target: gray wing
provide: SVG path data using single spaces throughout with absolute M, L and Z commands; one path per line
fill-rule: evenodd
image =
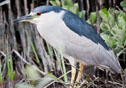
M 92 27 L 83 20 L 74 14 L 68 11 L 67 11 L 63 18 L 64 22 L 71 32 L 74 32 L 70 34 L 68 35 L 71 35 L 72 36 L 69 36 L 69 40 L 66 40 L 66 45 L 68 46 L 65 46 L 65 50 L 66 54 L 68 54 L 73 57 L 77 59 L 81 59 L 80 60 L 85 62 L 89 64 L 90 65 L 105 66 L 110 67 L 113 71 L 118 72 L 120 72 L 118 61 L 116 60 L 112 51 L 110 50 L 102 39 Z M 70 14 L 67 14 L 68 13 Z M 72 35 L 71 34 L 74 34 Z

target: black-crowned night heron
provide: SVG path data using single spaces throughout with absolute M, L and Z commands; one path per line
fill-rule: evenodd
M 60 51 L 62 47 L 63 56 L 69 60 L 72 65 L 74 65 L 76 61 L 81 63 L 80 67 L 80 71 L 76 80 L 78 83 L 81 77 L 81 73 L 83 70 L 84 65 L 94 65 L 100 67 L 110 68 L 111 70 L 115 72 L 120 73 L 120 66 L 113 53 L 107 46 L 100 36 L 97 33 L 89 24 L 79 17 L 73 13 L 60 7 L 56 6 L 39 6 L 32 10 L 31 13 L 25 16 L 23 16 L 14 20 L 14 22 L 18 22 L 18 21 L 22 22 L 27 21 L 36 24 L 38 31 L 43 38 L 52 46 L 58 51 Z M 72 69 L 72 74 L 71 83 L 73 83 L 75 78 L 76 70 L 73 66 Z

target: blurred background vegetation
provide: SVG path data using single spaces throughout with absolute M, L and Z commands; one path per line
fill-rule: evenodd
M 113 50 L 123 69 L 124 70 L 121 76 L 116 75 L 110 76 L 106 73 L 99 70 L 95 71 L 91 69 L 93 68 L 87 67 L 89 70 L 85 69 L 86 75 L 84 74 L 83 78 L 81 79 L 81 83 L 78 85 L 82 88 L 103 88 L 120 88 L 126 86 L 126 76 L 125 72 L 126 64 L 126 0 L 0 0 L 0 88 L 42 88 L 46 87 L 51 88 L 64 88 L 68 87 L 71 76 L 70 75 L 70 65 L 68 61 L 62 57 L 62 52 L 58 52 L 54 49 L 42 39 L 36 29 L 35 25 L 28 23 L 20 23 L 14 24 L 13 19 L 29 13 L 33 8 L 42 5 L 51 5 L 55 6 L 56 5 L 62 7 L 71 11 L 79 16 L 83 19 L 87 21 L 91 25 L 92 25 L 105 41 L 109 47 Z M 86 82 L 84 79 L 85 76 Z M 92 75 L 87 75 L 90 74 Z

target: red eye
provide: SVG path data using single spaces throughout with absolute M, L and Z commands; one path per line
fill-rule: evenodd
M 40 16 L 42 13 L 43 12 L 40 12 L 36 13 L 36 15 Z

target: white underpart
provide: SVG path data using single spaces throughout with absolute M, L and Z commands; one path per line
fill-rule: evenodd
M 33 23 L 37 24 L 38 31 L 43 38 L 51 45 L 59 51 L 60 51 L 61 48 L 64 52 L 64 39 L 63 41 L 61 37 L 66 35 L 62 33 L 64 32 L 65 33 L 69 30 L 66 26 L 62 19 L 64 15 L 64 13 L 66 12 L 62 11 L 59 13 L 52 11 L 50 12 L 42 14 L 40 17 L 33 19 L 35 20 L 31 23 Z M 65 58 L 66 57 L 70 62 L 72 66 L 73 65 L 74 66 L 76 62 L 73 57 L 63 54 Z M 31 14 L 33 14 L 32 12 Z
M 34 18 L 32 21 L 33 24 L 34 22 L 37 26 L 38 31 L 43 38 L 52 46 L 53 46 L 59 53 L 61 48 L 62 49 L 63 55 L 69 60 L 72 65 L 75 63 L 75 60 L 84 64 L 85 65 L 96 65 L 98 66 L 103 64 L 109 66 L 117 71 L 118 67 L 115 62 L 113 64 L 112 61 L 114 57 L 109 54 L 110 52 L 105 50 L 103 46 L 100 44 L 98 44 L 83 36 L 80 36 L 67 27 L 62 18 L 64 17 L 65 11 L 62 10 L 61 12 L 56 12 L 52 11 L 45 13 L 44 13 L 40 16 L 38 18 Z M 108 64 L 107 61 L 112 63 L 112 65 Z M 105 55 L 107 55 L 105 59 L 104 60 Z M 72 24 L 75 25 L 79 25 L 77 24 Z M 29 14 L 33 14 L 35 13 L 31 13 Z M 71 56 L 69 55 L 73 55 L 73 57 Z M 74 57 L 74 62 L 73 60 Z
M 63 23 L 61 19 L 63 17 L 64 13 L 64 11 L 63 11 L 59 13 L 57 13 L 52 11 L 47 13 L 42 14 L 39 18 L 35 18 L 34 20 L 37 25 L 38 31 L 43 38 L 51 45 L 55 48 L 57 49 L 60 48 L 58 49 L 62 48 L 63 50 L 63 41 L 59 38 L 57 37 L 60 37 L 62 34 L 63 36 L 62 31 L 60 28 L 64 26 L 61 26 L 61 23 Z M 67 29 L 65 28 L 64 28 L 62 29 Z
M 83 39 L 86 37 L 81 37 L 77 34 L 70 30 L 69 27 L 67 27 L 62 18 L 63 18 L 63 17 L 65 13 L 65 11 L 62 11 L 58 13 L 57 12 L 51 11 L 52 12 L 43 13 L 40 17 L 36 18 L 31 22 L 34 23 L 38 26 L 37 27 L 38 31 L 43 38 L 51 45 L 59 51 L 62 47 L 63 54 L 68 60 L 70 56 L 63 52 L 65 52 L 65 46 L 68 46 L 73 47 L 69 45 L 70 41 L 72 41 L 72 42 L 77 44 L 78 47 L 82 45 L 81 44 L 80 42 L 84 40 Z M 79 60 L 79 58 L 75 58 L 77 61 L 82 63 L 82 61 Z M 87 46 L 92 46 L 93 45 L 88 44 Z M 91 48 L 92 50 L 92 47 L 88 48 L 90 47 L 87 48 L 89 49 Z M 83 63 L 84 64 L 88 64 L 84 62 Z M 87 41 L 87 42 L 91 42 L 89 41 L 91 40 Z M 82 49 L 81 46 L 80 49 Z M 86 49 L 86 44 L 85 47 Z

